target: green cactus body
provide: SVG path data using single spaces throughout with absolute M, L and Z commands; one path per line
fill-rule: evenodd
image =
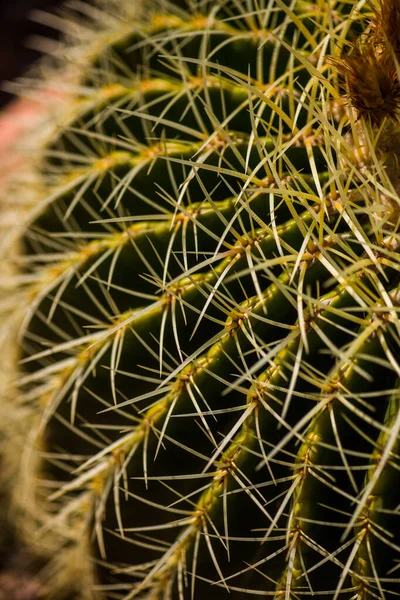
M 43 598 L 181 600 L 266 597 L 284 600 L 310 598 L 366 600 L 395 598 L 400 594 L 399 325 L 398 193 L 396 123 L 391 113 L 379 122 L 367 97 L 362 115 L 350 77 L 350 100 L 342 98 L 337 73 L 325 58 L 356 39 L 366 18 L 361 5 L 331 2 L 228 0 L 160 3 L 136 16 L 128 1 L 105 8 L 77 4 L 79 39 L 71 54 L 81 73 L 68 109 L 38 152 L 34 197 L 18 228 L 19 252 L 8 256 L 15 278 L 16 305 L 5 321 L 5 330 L 19 340 L 19 375 L 4 393 L 5 464 L 9 464 L 11 484 L 10 514 L 19 536 L 42 561 Z M 375 63 L 386 52 L 395 53 L 393 35 L 374 45 Z

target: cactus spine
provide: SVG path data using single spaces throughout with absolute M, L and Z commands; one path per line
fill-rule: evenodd
M 369 600 L 396 598 L 400 592 L 399 359 L 399 149 L 398 132 L 400 12 L 399 0 L 380 0 L 373 8 L 334 1 L 233 0 L 158 2 L 147 11 L 126 0 L 119 4 L 90 6 L 77 1 L 72 31 L 76 39 L 66 54 L 78 75 L 68 86 L 72 101 L 39 148 L 32 181 L 17 186 L 16 198 L 28 205 L 8 241 L 6 285 L 15 295 L 4 299 L 4 348 L 18 340 L 18 376 L 7 377 L 2 400 L 4 439 L 3 459 L 11 486 L 9 514 L 20 536 L 42 562 L 43 598 L 181 600 L 266 597 Z

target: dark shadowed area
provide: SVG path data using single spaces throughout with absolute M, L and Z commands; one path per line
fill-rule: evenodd
M 57 32 L 34 21 L 31 14 L 35 10 L 54 10 L 61 4 L 61 0 L 0 0 L 0 82 L 8 81 L 22 75 L 32 62 L 40 56 L 40 52 L 36 47 L 38 43 L 38 37 L 57 38 Z M 0 88 L 0 106 L 2 107 L 12 99 L 12 95 Z

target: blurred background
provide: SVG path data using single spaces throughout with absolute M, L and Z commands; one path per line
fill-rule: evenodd
M 0 0 L 0 164 L 0 190 L 7 173 L 18 165 L 20 158 L 17 152 L 9 152 L 12 143 L 16 141 L 31 117 L 30 112 L 35 112 L 35 104 L 32 109 L 22 102 L 12 103 L 13 95 L 2 88 L 5 83 L 23 75 L 29 65 L 40 57 L 40 51 L 31 46 L 36 46 L 38 36 L 50 39 L 56 39 L 59 33 L 31 19 L 33 10 L 55 11 L 60 4 L 61 0 Z M 6 490 L 2 489 L 0 495 L 0 600 L 39 600 L 39 584 L 35 577 L 39 567 L 18 543 L 8 522 L 4 513 L 2 503 Z M 1 204 L 7 197 L 0 197 L 0 236 L 3 227 L 7 228 L 9 211 Z M 0 471 L 2 467 L 0 459 Z
M 34 21 L 32 17 L 34 9 L 53 11 L 61 4 L 61 0 L 0 0 L 0 109 L 13 99 L 12 95 L 2 89 L 3 82 L 13 79 L 23 74 L 29 65 L 39 57 L 41 53 L 34 47 L 38 44 L 37 37 L 42 36 L 48 38 L 57 38 L 58 32 Z

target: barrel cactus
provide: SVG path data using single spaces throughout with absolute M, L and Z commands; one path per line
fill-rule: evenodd
M 9 488 L 7 513 L 18 537 L 37 558 L 43 598 L 181 600 L 266 597 L 289 600 L 310 598 L 366 600 L 397 598 L 400 593 L 400 346 L 399 209 L 400 1 L 380 0 L 371 5 L 331 0 L 182 0 L 145 5 L 126 0 L 113 3 L 75 4 L 62 23 L 71 32 L 54 69 L 70 98 L 66 107 L 30 146 L 29 177 L 19 177 L 6 199 L 23 208 L 2 242 L 2 338 L 4 346 L 1 409 L 3 488 Z

